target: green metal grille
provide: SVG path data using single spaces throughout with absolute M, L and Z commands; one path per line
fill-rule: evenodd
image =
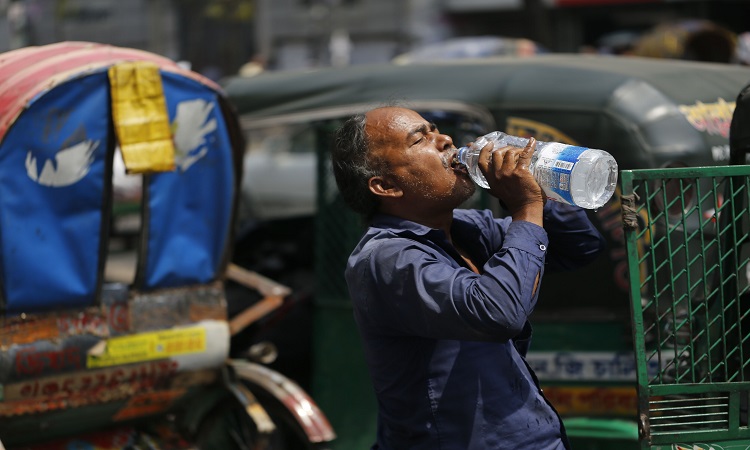
M 747 404 L 750 381 L 750 297 L 748 291 L 748 251 L 750 166 L 713 167 L 622 171 L 623 219 L 629 262 L 634 341 L 638 374 L 641 442 L 643 449 L 681 443 L 750 439 L 750 431 L 747 426 Z

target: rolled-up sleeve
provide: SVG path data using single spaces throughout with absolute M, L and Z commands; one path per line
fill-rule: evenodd
M 512 222 L 507 228 L 501 248 L 488 259 L 480 275 L 447 259 L 436 250 L 431 251 L 420 243 L 397 237 L 380 241 L 371 248 L 365 264 L 357 276 L 371 277 L 371 288 L 378 290 L 375 298 L 389 299 L 378 305 L 369 305 L 368 314 L 384 315 L 376 319 L 378 323 L 386 323 L 396 332 L 428 338 L 502 341 L 511 339 L 522 331 L 529 315 L 533 311 L 538 294 L 535 289 L 538 277 L 542 275 L 548 242 L 544 229 L 528 222 Z

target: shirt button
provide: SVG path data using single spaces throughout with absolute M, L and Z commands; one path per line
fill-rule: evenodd
M 545 251 L 546 251 L 547 247 L 543 244 L 540 244 L 539 246 L 540 250 Z

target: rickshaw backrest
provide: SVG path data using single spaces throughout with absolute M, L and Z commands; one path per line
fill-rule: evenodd
M 147 174 L 143 184 L 141 241 L 134 288 L 143 291 L 208 283 L 217 279 L 225 267 L 237 177 L 231 133 L 225 115 L 225 102 L 216 85 L 164 58 L 146 52 L 87 43 L 65 43 L 13 51 L 0 56 L 0 158 L 0 307 L 6 315 L 96 306 L 100 301 L 112 210 L 112 178 L 115 149 L 118 145 L 112 111 L 113 91 L 107 70 L 121 62 L 142 61 L 157 65 L 174 143 L 174 170 Z M 135 80 L 136 90 L 145 88 Z
M 0 438 L 7 447 L 107 427 L 127 420 L 131 423 L 166 414 L 216 385 L 229 355 L 230 333 L 222 278 L 227 265 L 239 172 L 238 158 L 243 148 L 236 118 L 217 85 L 163 57 L 142 51 L 88 43 L 67 42 L 0 53 Z M 113 283 L 105 275 L 111 240 L 111 225 L 123 204 L 115 202 L 115 163 L 120 153 L 129 172 L 142 174 L 142 187 L 127 209 L 141 214 L 133 283 Z

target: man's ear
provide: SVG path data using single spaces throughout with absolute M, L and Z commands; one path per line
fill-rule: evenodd
M 399 186 L 395 184 L 390 182 L 384 178 L 379 176 L 375 176 L 369 179 L 368 184 L 370 191 L 374 194 L 378 196 L 397 198 L 403 196 L 403 192 Z

